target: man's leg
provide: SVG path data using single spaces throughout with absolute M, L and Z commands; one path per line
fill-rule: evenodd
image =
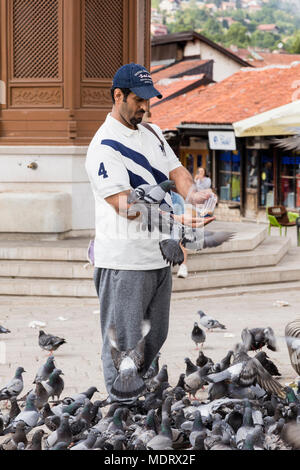
M 151 330 L 147 337 L 145 348 L 146 371 L 167 337 L 171 287 L 171 277 L 170 268 L 147 271 L 118 271 L 106 269 L 98 270 L 96 267 L 94 278 L 100 302 L 101 327 L 103 342 L 102 354 L 103 370 L 106 386 L 109 393 L 117 374 L 111 357 L 108 330 L 111 324 L 115 324 L 118 344 L 121 350 L 127 350 L 135 347 L 141 336 L 141 326 L 143 318 L 151 320 Z
M 145 345 L 145 351 L 144 355 L 145 361 L 143 375 L 146 373 L 153 360 L 163 345 L 167 337 L 169 326 L 170 303 L 172 287 L 172 279 L 171 268 L 167 268 L 157 270 L 157 285 L 155 293 L 148 307 L 146 314 L 146 318 L 150 320 L 151 325 L 151 329 L 146 338 Z

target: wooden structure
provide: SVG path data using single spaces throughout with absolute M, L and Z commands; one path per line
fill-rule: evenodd
M 151 0 L 0 0 L 0 80 L 6 85 L 5 104 L 0 105 L 0 145 L 87 145 L 110 109 L 112 104 L 110 90 L 113 75 L 120 66 L 129 62 L 136 62 L 150 67 L 150 28 Z

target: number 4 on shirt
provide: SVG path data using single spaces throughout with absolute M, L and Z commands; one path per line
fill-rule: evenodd
M 105 169 L 103 161 L 102 163 L 101 161 L 99 169 L 98 176 L 103 176 L 103 178 L 107 178 L 108 176 L 107 171 Z

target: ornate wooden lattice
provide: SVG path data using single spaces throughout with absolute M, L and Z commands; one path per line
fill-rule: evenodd
M 85 16 L 84 20 L 85 36 L 85 67 L 84 74 L 86 79 L 104 79 L 113 77 L 117 69 L 122 66 L 123 56 L 123 18 L 124 2 L 119 0 L 85 0 L 84 4 Z
M 20 79 L 59 79 L 59 0 L 13 0 L 13 12 L 12 16 L 13 26 L 13 77 Z

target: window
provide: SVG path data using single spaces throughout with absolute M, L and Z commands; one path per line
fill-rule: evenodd
M 274 174 L 273 157 L 266 152 L 261 154 L 260 184 L 260 205 L 268 207 L 270 206 L 274 206 Z
M 279 191 L 280 203 L 286 207 L 291 208 L 300 208 L 300 153 L 294 153 L 296 154 L 290 153 L 285 153 L 281 155 L 280 162 L 280 174 Z
M 257 150 L 252 150 L 248 149 L 247 152 L 247 188 L 253 189 L 257 189 L 258 187 L 258 175 L 259 155 L 259 151 Z
M 241 157 L 239 151 L 226 151 L 220 152 L 219 167 L 219 181 L 220 195 L 219 193 L 220 200 L 230 200 L 240 202 L 241 175 Z

